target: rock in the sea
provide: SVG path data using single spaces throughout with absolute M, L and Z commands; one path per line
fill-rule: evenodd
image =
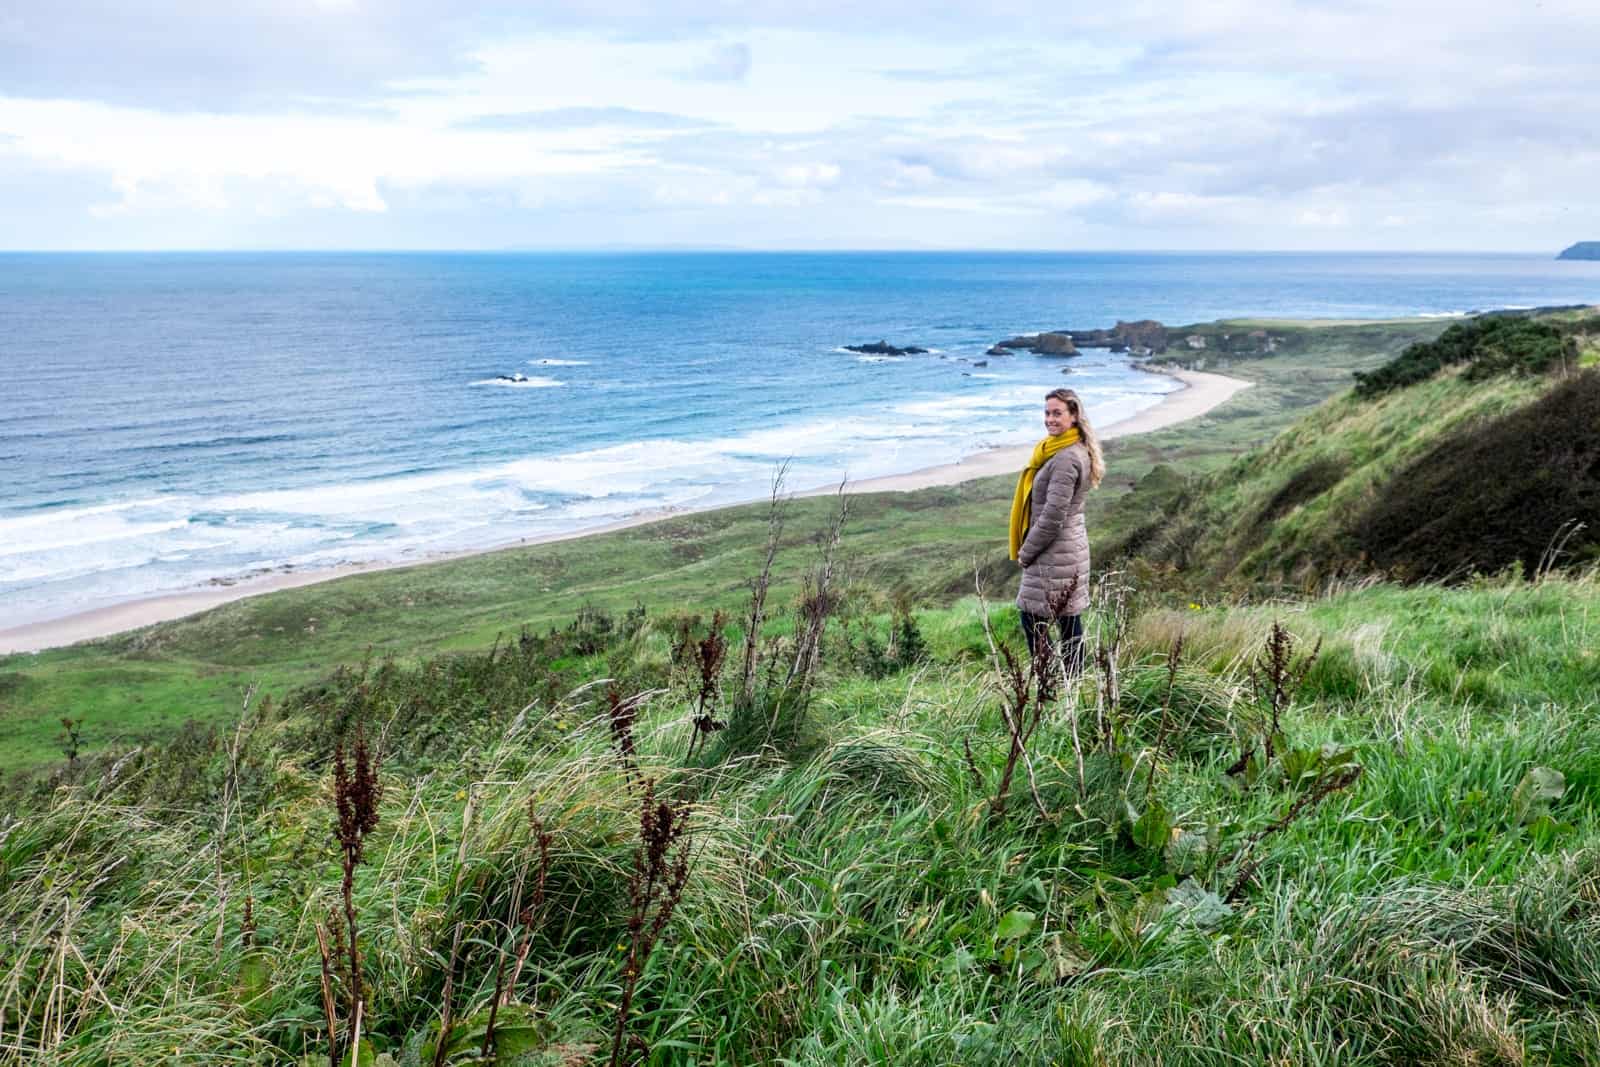
M 980 360 L 978 361 L 974 361 L 972 365 L 975 367 L 988 367 L 988 360 Z
M 1563 260 L 1600 260 L 1600 241 L 1580 241 L 1562 251 L 1557 258 Z
M 999 342 L 993 347 L 1001 349 L 1024 350 L 1035 354 L 1057 356 L 1073 356 L 1079 354 L 1071 336 L 1063 332 L 1046 332 L 1033 335 L 1023 335 Z
M 923 347 L 909 346 L 902 348 L 887 344 L 883 339 L 875 343 L 860 345 L 845 345 L 845 350 L 865 354 L 896 356 L 919 354 L 925 354 L 929 351 Z
M 997 356 L 1012 355 L 1011 350 L 1003 347 L 998 343 L 986 351 L 985 355 L 992 356 Z

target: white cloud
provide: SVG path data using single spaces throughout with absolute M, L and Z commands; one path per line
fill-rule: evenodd
M 995 246 L 1097 240 L 1101 247 L 1289 247 L 1308 244 L 1527 247 L 1600 231 L 1600 207 L 1591 192 L 1599 142 L 1600 6 L 1553 0 L 1531 9 L 1466 11 L 1438 0 L 1382 8 L 1367 3 L 1138 0 L 1111 10 L 1012 2 L 930 13 L 902 0 L 873 5 L 687 4 L 553 0 L 533 13 L 415 0 L 378 5 L 351 0 L 247 0 L 223 7 L 168 0 L 164 14 L 135 15 L 104 0 L 20 0 L 0 20 L 0 187 L 29 193 L 0 203 L 0 238 L 40 246 L 43 218 L 81 242 L 157 244 L 203 217 L 205 241 L 243 240 L 263 216 L 329 241 L 376 233 L 395 243 L 581 225 L 598 239 L 682 240 L 674 225 L 692 216 L 702 241 L 858 245 L 874 233 Z
M 616 137 L 609 146 L 586 130 L 505 136 L 486 132 L 421 128 L 380 120 L 259 116 L 173 115 L 87 103 L 0 99 L 0 125 L 12 138 L 11 150 L 47 166 L 103 172 L 122 194 L 123 210 L 138 210 L 141 190 L 158 187 L 197 206 L 216 205 L 219 188 L 232 181 L 281 183 L 299 188 L 312 203 L 336 203 L 355 211 L 383 211 L 386 207 L 379 185 L 419 186 L 434 183 L 493 183 L 542 177 L 587 175 L 647 165 L 651 160 Z
M 790 165 L 780 168 L 775 175 L 778 185 L 796 188 L 808 188 L 827 187 L 837 184 L 841 174 L 841 169 L 837 164 L 822 162 Z
M 743 42 L 715 45 L 706 56 L 682 72 L 680 76 L 692 80 L 716 82 L 741 82 L 746 79 L 752 65 L 752 53 L 749 45 Z

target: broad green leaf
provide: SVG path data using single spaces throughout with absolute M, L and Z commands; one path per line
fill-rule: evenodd
M 247 1004 L 271 991 L 273 970 L 271 956 L 263 950 L 255 950 L 244 956 L 240 961 L 236 984 L 236 994 L 240 1004 Z
M 1212 844 L 1207 833 L 1185 830 L 1177 834 L 1168 844 L 1165 851 L 1165 858 L 1168 866 L 1173 874 L 1183 876 L 1191 874 L 1202 867 L 1212 851 Z
M 1207 929 L 1230 918 L 1234 910 L 1216 894 L 1192 879 L 1188 879 L 1166 892 L 1166 914 L 1201 929 Z
M 1321 753 L 1316 749 L 1292 749 L 1282 753 L 1280 758 L 1285 780 L 1291 784 L 1299 782 L 1302 778 L 1318 770 L 1321 763 Z
M 949 977 L 969 969 L 976 963 L 976 957 L 965 947 L 958 947 L 941 960 L 940 970 Z
M 1013 909 L 1000 919 L 995 935 L 997 941 L 1015 940 L 1026 936 L 1034 927 L 1036 920 L 1034 913 L 1023 909 Z
M 1519 823 L 1527 824 L 1548 813 L 1550 804 L 1560 799 L 1565 791 L 1565 778 L 1561 772 L 1545 767 L 1534 767 L 1528 771 L 1515 789 L 1512 800 L 1513 810 Z
M 1168 844 L 1172 828 L 1172 816 L 1158 800 L 1152 800 L 1143 814 L 1139 816 L 1132 826 L 1132 838 L 1142 848 L 1153 851 L 1162 849 Z

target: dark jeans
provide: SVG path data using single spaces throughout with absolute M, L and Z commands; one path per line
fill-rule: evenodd
M 1058 651 L 1061 655 L 1066 672 L 1069 677 L 1076 677 L 1083 670 L 1083 630 L 1080 615 L 1059 616 L 1055 621 L 1060 635 Z M 1031 657 L 1037 655 L 1035 644 L 1040 636 L 1048 636 L 1049 618 L 1022 611 L 1021 622 Z

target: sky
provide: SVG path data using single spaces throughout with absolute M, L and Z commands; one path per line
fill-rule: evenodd
M 1555 251 L 1600 230 L 1600 2 L 1559 0 L 1474 6 L 1433 0 L 1340 3 L 1148 2 L 955 5 L 634 0 L 497 4 L 458 0 L 155 0 L 5 0 L 0 5 L 0 249 L 540 249 L 544 248 L 1474 250 Z

